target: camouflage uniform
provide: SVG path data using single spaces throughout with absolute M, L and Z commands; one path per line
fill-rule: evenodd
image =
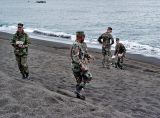
M 125 55 L 126 51 L 126 50 L 125 46 L 121 43 L 117 43 L 119 44 L 116 44 L 115 49 L 115 53 L 113 54 L 117 56 L 116 69 L 118 66 L 121 70 L 123 66 L 123 59 Z
M 13 37 L 13 39 L 11 39 L 11 43 L 14 48 L 14 52 L 16 59 L 16 60 L 18 64 L 19 69 L 23 77 L 24 78 L 28 76 L 29 74 L 29 72 L 27 63 L 28 47 L 28 46 L 30 42 L 27 34 L 23 32 L 23 33 L 16 32 Z M 21 48 L 17 45 L 20 45 L 18 44 L 27 45 L 27 47 Z
M 90 82 L 92 78 L 92 74 L 89 72 L 88 67 L 88 63 L 90 56 L 88 53 L 87 48 L 87 46 L 85 42 L 81 43 L 76 40 L 72 46 L 71 48 L 71 52 L 72 66 L 72 70 L 74 75 L 76 79 L 77 84 L 76 87 L 76 92 L 80 93 L 81 89 L 85 87 L 85 84 Z M 86 68 L 84 69 L 81 68 Z
M 107 32 L 103 33 L 98 39 L 98 41 L 101 45 L 102 43 L 102 53 L 103 57 L 102 64 L 104 68 L 106 66 L 105 63 L 107 63 L 107 69 L 108 68 L 110 68 L 111 52 L 111 45 L 114 44 L 114 40 L 111 34 Z M 102 39 L 104 40 L 101 40 Z

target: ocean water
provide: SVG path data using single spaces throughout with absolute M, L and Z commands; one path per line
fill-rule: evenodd
M 16 25 L 19 21 L 25 24 L 25 31 L 32 37 L 41 39 L 66 43 L 72 43 L 75 38 L 75 33 L 77 30 L 81 30 L 85 31 L 86 37 L 86 41 L 90 47 L 97 48 L 102 47 L 98 44 L 97 39 L 102 33 L 106 31 L 107 27 L 110 26 L 113 28 L 113 34 L 112 32 L 114 38 L 119 37 L 126 47 L 129 53 L 141 54 L 147 56 L 155 57 L 160 59 L 160 1 L 158 0 L 95 0 L 46 0 L 45 4 L 36 3 L 36 0 L 0 0 L 0 31 L 12 33 L 16 32 Z M 57 40 L 53 37 L 62 37 Z

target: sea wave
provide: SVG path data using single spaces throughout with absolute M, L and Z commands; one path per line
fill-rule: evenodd
M 135 54 L 139 54 L 152 57 L 156 57 L 160 59 L 160 48 L 154 47 L 147 45 L 140 44 L 140 43 L 127 40 L 121 42 L 125 45 L 126 49 L 127 47 L 127 52 L 129 52 Z
M 76 38 L 77 37 L 73 34 L 71 34 L 63 32 L 54 32 L 46 29 L 38 28 L 32 28 L 28 27 L 23 29 L 30 35 L 31 38 L 35 38 L 43 40 L 54 41 L 64 43 L 71 44 Z M 153 47 L 148 45 L 144 45 L 137 42 L 132 41 L 128 40 L 122 40 L 121 42 L 124 44 L 127 50 L 127 52 L 134 54 L 139 54 L 147 56 L 159 58 L 160 60 L 160 48 Z M 11 33 L 14 34 L 17 28 L 16 25 L 0 25 L 0 31 Z M 101 49 L 101 45 L 97 42 L 97 39 L 91 39 L 88 37 L 87 36 L 85 41 L 88 45 L 88 47 L 95 48 Z M 59 37 L 64 40 L 56 40 L 52 37 Z M 115 47 L 115 43 L 112 47 L 113 51 Z
M 69 34 L 68 34 L 61 32 L 54 32 L 46 31 L 38 30 L 34 30 L 33 33 L 41 35 L 44 35 L 54 37 L 58 37 L 62 38 L 71 39 L 71 35 Z
M 13 32 L 15 32 L 17 28 L 15 25 L 13 25 L 1 24 L 0 27 L 0 31 Z

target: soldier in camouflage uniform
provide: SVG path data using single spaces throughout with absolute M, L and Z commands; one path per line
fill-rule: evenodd
M 110 27 L 108 27 L 107 32 L 103 33 L 98 39 L 98 41 L 101 45 L 102 43 L 102 53 L 103 57 L 102 62 L 103 67 L 108 67 L 106 68 L 110 69 L 110 65 L 111 53 L 111 45 L 114 44 L 114 40 L 111 34 L 112 32 L 112 28 Z
M 27 63 L 28 47 L 28 46 L 30 43 L 28 36 L 24 31 L 23 28 L 23 24 L 19 23 L 18 26 L 17 32 L 16 32 L 11 40 L 11 43 L 14 48 L 14 52 L 16 59 L 16 60 L 18 64 L 19 69 L 22 75 L 22 79 L 29 79 L 29 72 Z
M 76 90 L 75 92 L 77 96 L 77 98 L 83 99 L 84 101 L 85 97 L 85 96 L 80 93 L 83 88 L 84 90 L 85 85 L 91 81 L 92 77 L 92 76 L 88 69 L 88 64 L 91 58 L 93 59 L 93 57 L 92 56 L 88 54 L 87 46 L 85 42 L 84 41 L 85 35 L 83 31 L 79 31 L 77 32 L 76 33 L 76 40 L 73 44 L 71 48 L 71 53 L 70 57 L 71 55 L 72 65 L 72 70 L 74 75 L 76 79 L 77 84 L 76 86 Z
M 118 67 L 121 69 L 123 69 L 123 59 L 125 56 L 126 50 L 125 46 L 121 43 L 119 42 L 119 38 L 116 38 L 116 43 L 114 55 L 117 57 L 117 61 L 115 65 L 116 69 Z

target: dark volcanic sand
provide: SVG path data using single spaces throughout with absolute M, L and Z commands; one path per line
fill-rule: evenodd
M 125 70 L 121 70 L 113 68 L 109 70 L 101 68 L 101 54 L 92 52 L 90 53 L 95 56 L 95 60 L 90 65 L 90 69 L 94 77 L 90 84 L 88 84 L 85 90 L 86 98 L 87 96 L 86 102 L 75 98 L 73 93 L 76 83 L 72 73 L 71 68 L 68 48 L 49 47 L 46 45 L 38 45 L 38 40 L 33 42 L 35 43 L 30 46 L 29 53 L 28 62 L 31 75 L 31 80 L 22 80 L 15 59 L 13 52 L 13 49 L 10 45 L 9 40 L 0 39 L 0 118 L 160 118 L 160 68 L 157 66 L 128 59 L 125 60 Z M 47 42 L 46 44 L 51 45 L 55 43 Z

